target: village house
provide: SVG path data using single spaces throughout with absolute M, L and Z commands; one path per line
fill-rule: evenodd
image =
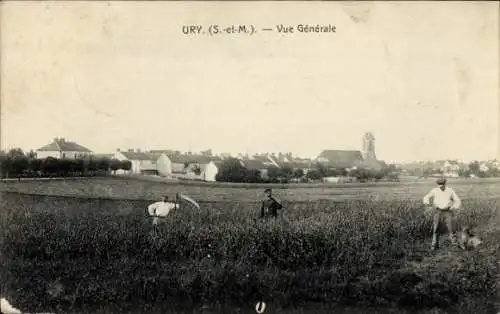
M 344 169 L 348 170 L 357 167 L 363 161 L 363 157 L 360 151 L 350 150 L 325 150 L 320 153 L 316 159 L 317 162 L 321 164 L 330 169 Z
M 118 148 L 113 157 L 115 159 L 122 161 L 127 160 L 131 162 L 131 168 L 130 173 L 135 174 L 158 174 L 156 162 L 158 157 L 153 154 L 142 152 L 139 150 L 128 149 L 127 151 L 122 151 Z M 126 173 L 122 169 L 116 172 L 119 173 Z
M 295 171 L 300 170 L 305 174 L 306 174 L 313 169 L 314 169 L 314 167 L 311 160 L 306 160 L 308 159 L 302 160 L 293 159 L 289 159 L 280 163 L 282 169 L 283 168 L 287 168 L 292 169 L 295 173 Z
M 489 161 L 488 162 L 489 168 L 492 169 L 496 169 L 500 170 L 500 161 L 496 160 L 498 159 L 494 159 Z
M 215 182 L 219 167 L 223 159 L 215 156 L 189 155 L 185 157 L 187 166 L 185 169 L 185 173 L 193 178 L 209 182 Z
M 51 157 L 59 159 L 75 159 L 85 157 L 92 155 L 92 151 L 89 149 L 74 142 L 66 140 L 65 138 L 54 138 L 52 142 L 36 150 L 37 158 L 43 159 L 46 158 Z
M 112 159 L 114 158 L 114 154 L 110 153 L 94 153 L 92 156 L 96 158 L 101 158 Z
M 169 177 L 173 174 L 182 174 L 186 173 L 186 169 L 189 164 L 187 158 L 181 152 L 168 150 L 152 150 L 149 152 L 157 157 L 157 166 L 158 174 L 161 176 Z
M 149 153 L 156 161 L 156 167 L 157 173 L 159 176 L 166 177 L 171 177 L 172 173 L 172 162 L 170 158 L 168 156 L 166 152 L 162 151 L 150 151 Z
M 440 170 L 443 176 L 448 177 L 459 177 L 460 173 L 461 167 L 458 161 L 450 160 L 445 160 L 442 164 L 440 168 Z
M 248 160 L 254 160 L 259 161 L 266 166 L 271 167 L 275 167 L 280 168 L 280 166 L 278 162 L 276 157 L 271 155 L 266 154 L 264 155 L 254 155 L 248 158 Z
M 213 182 L 218 172 L 218 162 L 222 160 L 220 157 L 212 156 L 207 156 L 191 154 L 179 154 L 181 153 L 167 150 L 153 150 L 149 152 L 157 157 L 157 169 L 160 176 L 199 180 Z
M 483 172 L 488 172 L 490 170 L 490 166 L 489 164 L 485 162 L 481 162 L 479 168 L 480 171 Z
M 261 178 L 268 178 L 268 169 L 274 167 L 278 168 L 271 162 L 263 162 L 260 158 L 258 159 L 248 159 L 238 158 L 239 161 L 242 166 L 249 170 L 258 170 Z
M 208 182 L 214 182 L 216 181 L 216 177 L 220 165 L 221 164 L 217 161 L 210 160 L 208 163 L 204 163 L 199 165 L 200 169 L 200 175 L 202 180 Z

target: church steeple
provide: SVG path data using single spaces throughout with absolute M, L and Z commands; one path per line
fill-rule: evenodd
M 368 159 L 372 160 L 376 160 L 375 147 L 375 138 L 373 134 L 370 132 L 368 132 L 364 134 L 363 139 L 363 147 L 362 151 L 363 157 L 366 161 Z

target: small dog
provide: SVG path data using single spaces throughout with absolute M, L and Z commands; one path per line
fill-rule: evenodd
M 482 244 L 482 240 L 479 237 L 475 236 L 470 227 L 466 226 L 465 226 L 459 234 L 458 241 L 458 246 L 464 250 L 470 250 L 476 248 L 480 245 Z

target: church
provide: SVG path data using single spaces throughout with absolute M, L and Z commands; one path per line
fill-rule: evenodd
M 382 161 L 377 160 L 375 150 L 375 137 L 370 131 L 364 134 L 362 141 L 362 150 L 325 150 L 320 153 L 316 159 L 316 161 L 330 169 L 347 169 L 360 168 L 374 170 L 381 170 L 385 163 Z

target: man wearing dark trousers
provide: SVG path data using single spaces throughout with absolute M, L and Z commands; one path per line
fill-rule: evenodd
M 445 178 L 441 178 L 436 181 L 438 187 L 434 188 L 427 194 L 423 197 L 423 203 L 429 207 L 428 209 L 433 213 L 433 226 L 432 233 L 433 231 L 431 250 L 436 250 L 439 246 L 439 234 L 438 229 L 440 221 L 444 219 L 448 230 L 450 241 L 452 245 L 456 245 L 457 243 L 453 225 L 454 212 L 461 208 L 461 200 L 453 189 L 447 186 L 447 182 Z
M 278 215 L 278 210 L 282 209 L 282 203 L 272 196 L 272 191 L 270 188 L 266 188 L 268 189 L 265 189 L 266 199 L 262 202 L 260 219 L 261 218 L 276 218 Z

